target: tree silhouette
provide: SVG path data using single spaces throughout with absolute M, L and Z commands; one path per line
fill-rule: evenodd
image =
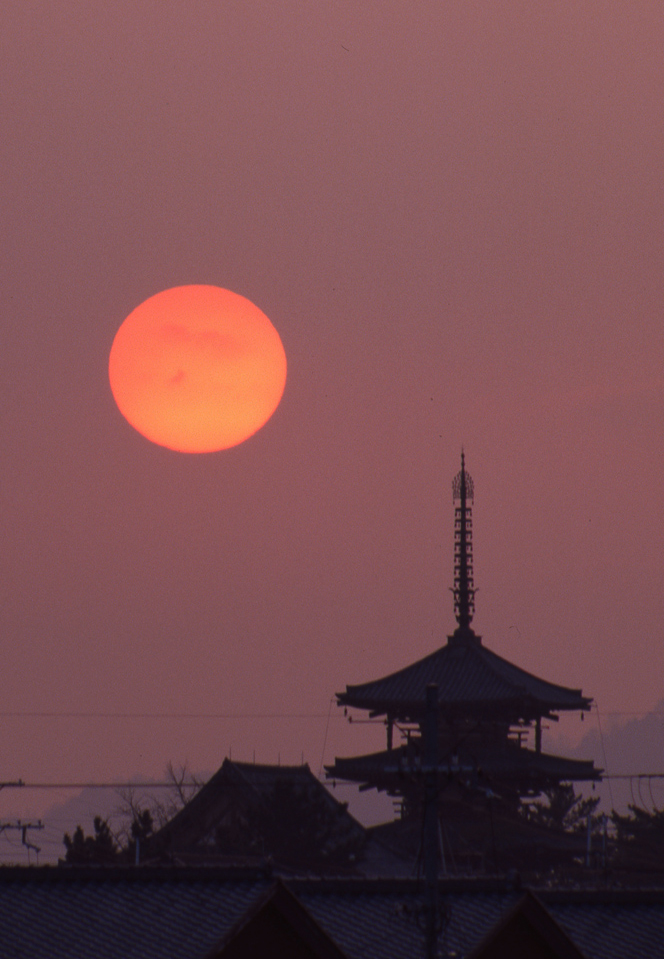
M 661 873 L 664 860 L 664 810 L 656 809 L 651 812 L 630 803 L 628 815 L 621 815 L 613 810 L 611 818 L 615 833 L 615 851 L 614 866 L 632 871 L 657 872 Z
M 587 818 L 591 816 L 591 826 L 594 832 L 600 827 L 603 818 L 595 812 L 600 801 L 599 797 L 584 798 L 575 792 L 572 784 L 563 783 L 544 791 L 545 800 L 522 805 L 522 815 L 533 824 L 560 832 L 581 833 L 587 829 Z
M 107 821 L 98 816 L 93 820 L 94 836 L 85 836 L 82 826 L 78 825 L 72 838 L 66 832 L 63 841 L 67 851 L 65 859 L 67 863 L 80 865 L 101 864 L 110 864 L 118 861 L 120 850 L 112 834 Z

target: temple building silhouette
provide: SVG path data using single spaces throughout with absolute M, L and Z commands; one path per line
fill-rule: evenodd
M 583 837 L 540 829 L 524 815 L 524 804 L 564 784 L 599 780 L 602 772 L 590 761 L 575 760 L 547 753 L 542 748 L 542 726 L 544 721 L 556 721 L 561 713 L 589 711 L 593 701 L 578 689 L 560 686 L 534 676 L 491 651 L 472 628 L 476 592 L 473 575 L 472 524 L 473 483 L 462 452 L 461 469 L 452 482 L 455 511 L 454 584 L 452 589 L 457 627 L 442 648 L 390 675 L 358 685 L 350 685 L 336 697 L 341 707 L 368 712 L 370 718 L 386 722 L 388 748 L 378 753 L 337 759 L 325 769 L 329 779 L 358 783 L 361 790 L 374 788 L 394 797 L 400 818 L 375 830 L 377 836 L 413 855 L 421 841 L 427 686 L 437 686 L 437 807 L 444 867 L 487 869 L 569 860 L 583 850 Z

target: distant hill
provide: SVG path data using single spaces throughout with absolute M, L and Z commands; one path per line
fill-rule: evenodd
M 580 758 L 590 758 L 609 775 L 627 774 L 633 776 L 631 780 L 606 780 L 596 787 L 602 798 L 602 810 L 609 813 L 612 806 L 624 814 L 630 802 L 652 811 L 653 807 L 664 809 L 664 698 L 652 711 L 643 716 L 621 722 L 617 715 L 614 721 L 603 721 L 601 734 L 596 724 L 577 745 L 569 750 L 570 754 Z M 655 779 L 638 778 L 640 774 L 661 773 L 663 778 Z

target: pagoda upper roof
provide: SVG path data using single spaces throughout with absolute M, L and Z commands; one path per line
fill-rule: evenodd
M 338 704 L 370 711 L 373 716 L 385 715 L 392 719 L 404 721 L 421 721 L 425 713 L 427 685 L 437 684 L 440 711 L 449 718 L 502 719 L 511 722 L 520 719 L 531 720 L 541 716 L 550 716 L 560 711 L 582 711 L 591 709 L 592 699 L 584 696 L 581 690 L 564 687 L 541 679 L 515 665 L 488 649 L 470 629 L 464 635 L 457 631 L 442 648 L 410 665 L 381 679 L 358 685 L 347 686 L 346 691 L 337 694 Z

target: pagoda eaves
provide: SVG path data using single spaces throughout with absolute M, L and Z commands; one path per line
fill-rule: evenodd
M 439 775 L 450 780 L 467 778 L 474 788 L 484 786 L 492 789 L 509 787 L 511 783 L 517 783 L 523 792 L 529 789 L 535 794 L 562 781 L 600 781 L 602 772 L 589 760 L 571 759 L 529 749 L 512 742 L 505 750 L 483 750 L 466 752 L 461 746 L 440 757 L 438 768 Z M 396 795 L 404 791 L 404 782 L 408 780 L 416 781 L 421 771 L 422 756 L 405 744 L 394 749 L 361 756 L 336 758 L 334 764 L 325 767 L 328 777 L 358 783 L 365 788 L 373 787 Z
M 440 712 L 451 719 L 471 715 L 477 719 L 534 720 L 540 717 L 552 718 L 554 713 L 561 711 L 589 711 L 593 699 L 583 696 L 581 690 L 557 685 L 541 679 L 509 662 L 478 642 L 461 643 L 450 641 L 440 649 L 403 669 L 380 679 L 359 685 L 347 686 L 346 691 L 337 694 L 338 704 L 370 711 L 375 716 L 384 715 L 398 721 L 420 721 L 425 713 L 427 685 L 434 683 L 438 686 Z

